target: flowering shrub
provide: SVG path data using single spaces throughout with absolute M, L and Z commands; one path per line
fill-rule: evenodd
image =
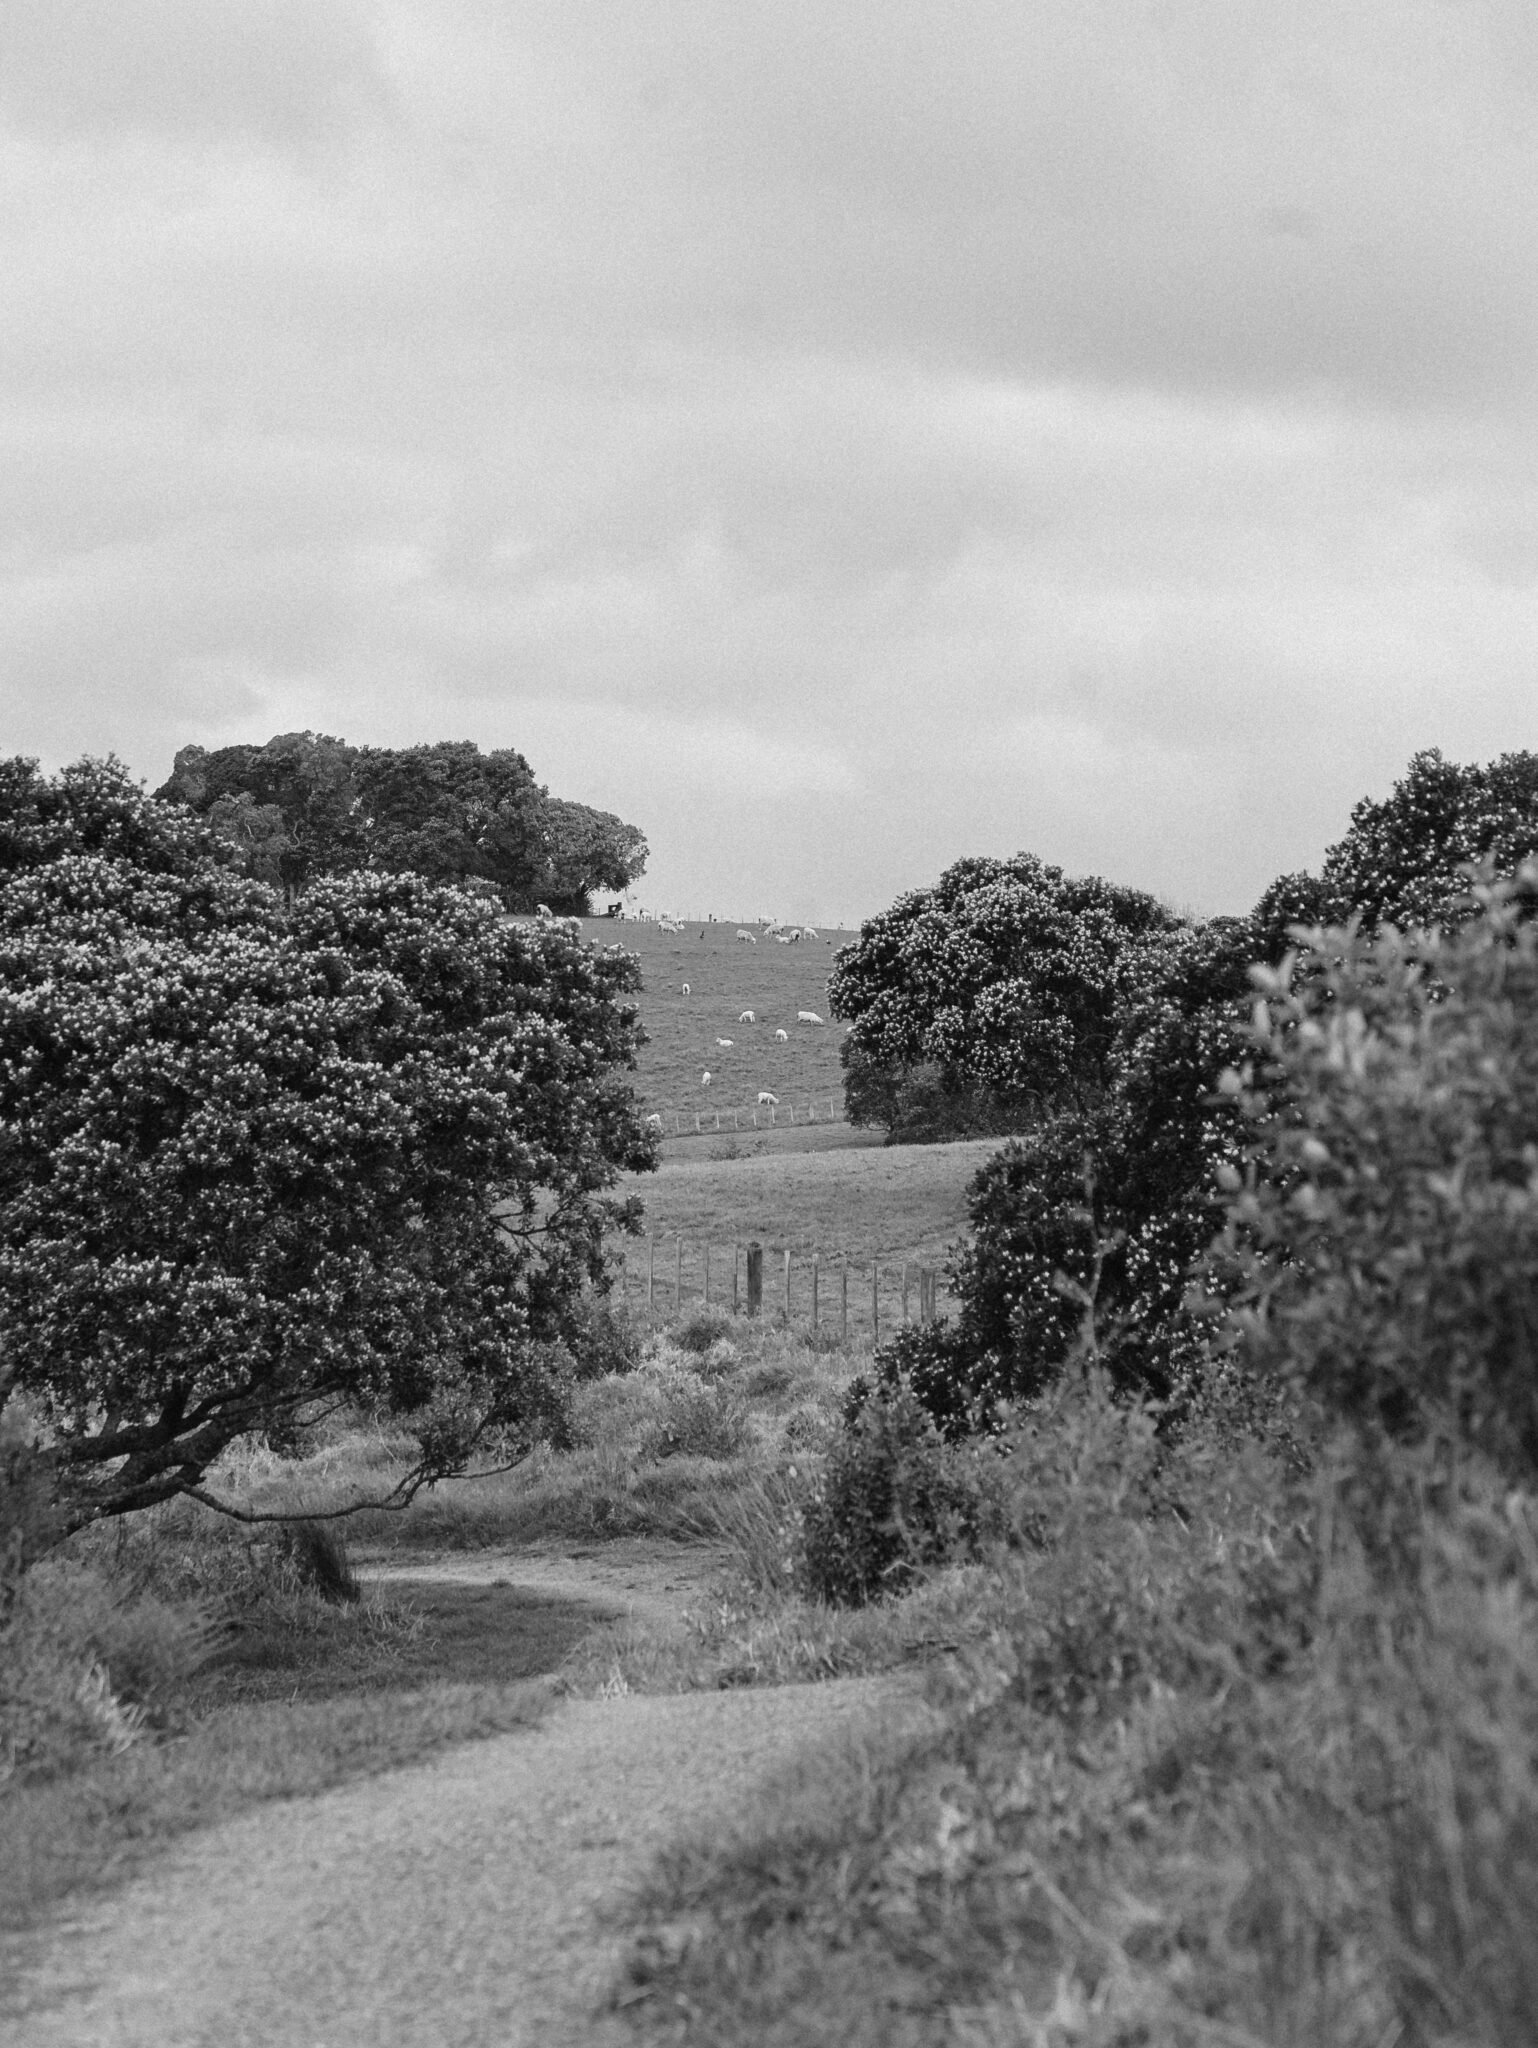
M 318 885 L 286 909 L 277 892 L 214 865 L 186 813 L 145 798 L 114 764 L 83 764 L 53 784 L 13 761 L 0 774 L 0 1390 L 29 1394 L 55 1444 L 65 1528 L 193 1491 L 228 1442 L 320 1399 L 357 1400 L 413 1414 L 422 1456 L 401 1490 L 459 1469 L 485 1433 L 559 1431 L 563 1400 L 553 1344 L 583 1280 L 601 1277 L 603 1229 L 626 1209 L 605 1196 L 619 1169 L 653 1157 L 622 1075 L 637 1042 L 634 963 L 616 949 L 594 954 L 558 921 L 516 929 L 471 896 L 408 876 L 359 875 Z

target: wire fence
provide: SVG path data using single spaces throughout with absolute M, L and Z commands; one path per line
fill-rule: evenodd
M 841 1097 L 819 1095 L 801 1100 L 779 1101 L 740 1106 L 684 1111 L 667 1110 L 651 1112 L 647 1121 L 665 1137 L 726 1133 L 848 1122 L 846 1110 Z
M 839 1254 L 764 1247 L 760 1242 L 723 1244 L 653 1236 L 639 1243 L 627 1240 L 619 1250 L 624 1273 L 615 1273 L 627 1303 L 660 1321 L 675 1318 L 691 1305 L 718 1306 L 737 1314 L 772 1317 L 786 1326 L 839 1334 L 844 1339 L 868 1335 L 874 1343 L 905 1325 L 935 1321 L 955 1299 L 944 1270 L 914 1258 L 862 1261 Z

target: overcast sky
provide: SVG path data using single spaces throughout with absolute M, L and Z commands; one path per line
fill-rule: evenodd
M 1538 10 L 1531 0 L 598 0 L 594 0 L 0 0 L 0 750 L 63 760 L 113 749 L 154 784 L 185 742 L 215 746 L 305 727 L 382 745 L 453 737 L 521 749 L 550 788 L 639 823 L 654 849 L 639 901 L 691 914 L 867 915 L 964 854 L 1027 849 L 1205 912 L 1245 908 L 1277 871 L 1314 864 L 1362 794 L 1382 794 L 1420 746 L 1475 760 L 1538 743 Z

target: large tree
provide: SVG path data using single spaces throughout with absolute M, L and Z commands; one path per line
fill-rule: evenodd
M 641 831 L 610 814 L 548 795 L 521 754 L 509 748 L 482 753 L 472 742 L 443 742 L 399 749 L 356 747 L 336 738 L 305 732 L 277 736 L 263 746 L 241 745 L 210 751 L 191 745 L 178 753 L 172 775 L 157 794 L 187 806 L 206 819 L 226 858 L 242 872 L 295 889 L 316 878 L 363 870 L 416 873 L 430 880 L 483 887 L 512 909 L 531 909 L 541 900 L 560 912 L 584 912 L 592 888 L 625 889 L 643 872 L 648 849 Z
M 853 1120 L 884 1123 L 893 1135 L 947 1135 L 959 1127 L 1018 1131 L 1057 1106 L 1086 1111 L 1102 1097 L 1111 1079 L 1123 1019 L 1169 969 L 1186 926 L 1151 896 L 1093 878 L 1073 879 L 1027 853 L 1009 860 L 969 859 L 956 863 L 933 888 L 911 893 L 862 927 L 858 941 L 840 951 L 829 984 L 829 1005 L 852 1025 L 842 1052 Z
M 115 763 L 83 763 L 53 781 L 18 760 L 0 764 L 0 1402 L 19 1391 L 44 1423 L 65 1529 L 205 1488 L 207 1470 L 232 1439 L 328 1401 L 378 1402 L 412 1419 L 421 1454 L 405 1487 L 458 1470 L 489 1432 L 519 1441 L 560 1427 L 562 1385 L 554 1348 L 582 1282 L 600 1276 L 603 1229 L 630 1211 L 609 1194 L 619 1170 L 653 1158 L 625 1073 L 638 1042 L 631 958 L 585 947 L 566 924 L 511 927 L 485 902 L 412 876 L 360 874 L 314 884 L 293 900 L 210 859 L 210 836 L 184 809 L 147 800 Z
M 547 798 L 544 805 L 547 893 L 542 899 L 559 914 L 586 914 L 594 890 L 624 891 L 642 874 L 648 853 L 647 842 L 639 829 L 622 821 L 618 816 L 567 800 Z

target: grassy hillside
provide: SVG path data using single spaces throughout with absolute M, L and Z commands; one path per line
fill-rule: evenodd
M 757 944 L 738 942 L 733 924 L 690 924 L 674 935 L 653 924 L 598 919 L 584 920 L 583 935 L 597 946 L 619 944 L 640 958 L 645 976 L 640 1010 L 650 1041 L 641 1053 L 636 1083 L 649 1111 L 686 1113 L 752 1107 L 760 1090 L 770 1090 L 787 1106 L 820 1097 L 822 1111 L 843 1092 L 838 1050 L 844 1031 L 829 1014 L 826 985 L 835 949 L 856 936 L 849 932 L 822 932 L 817 940 L 781 945 L 757 930 Z M 822 1027 L 797 1024 L 797 1011 L 814 1010 L 828 1020 Z M 756 1013 L 753 1025 L 737 1022 L 745 1009 Z M 707 1069 L 714 1076 L 708 1088 L 700 1083 Z M 777 1027 L 789 1033 L 785 1043 L 776 1040 Z

